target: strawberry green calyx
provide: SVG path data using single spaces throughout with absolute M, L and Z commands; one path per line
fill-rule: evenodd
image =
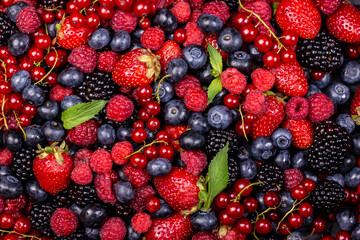
M 42 148 L 40 144 L 38 144 L 38 150 L 36 150 L 36 153 L 39 153 L 38 157 L 41 159 L 43 159 L 47 157 L 48 155 L 53 154 L 54 154 L 56 161 L 61 167 L 64 161 L 62 154 L 67 153 L 68 151 L 68 147 L 65 142 L 66 141 L 63 141 L 60 146 L 56 146 L 60 143 L 56 142 L 55 142 L 49 146 Z
M 159 77 L 161 70 L 161 65 L 159 59 L 159 57 L 152 53 L 150 49 L 141 49 L 142 55 L 137 58 L 138 61 L 145 63 L 147 68 L 146 75 L 147 78 L 150 79 L 154 76 L 155 76 L 155 80 Z

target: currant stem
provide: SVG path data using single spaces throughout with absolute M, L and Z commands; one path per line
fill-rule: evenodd
M 18 118 L 17 117 L 16 112 L 13 110 L 14 115 L 17 122 L 17 124 L 21 130 L 24 136 L 24 140 L 26 141 L 26 134 L 23 128 L 22 127 L 20 122 Z
M 160 104 L 160 100 L 161 102 L 159 92 L 160 88 L 160 84 L 164 81 L 165 78 L 173 76 L 170 74 L 169 75 L 165 75 L 164 77 L 159 80 L 157 87 L 156 94 L 155 92 L 156 98 L 158 103 Z
M 262 184 L 262 182 L 254 182 L 256 183 L 252 183 L 248 185 L 238 193 L 237 197 L 232 201 L 237 202 L 241 199 L 241 195 L 247 188 L 257 185 Z
M 290 229 L 285 229 L 288 231 L 289 235 L 290 235 L 298 239 L 306 239 L 310 238 L 314 233 L 315 229 L 314 227 L 312 231 L 308 236 L 304 237 L 300 237 L 295 235 L 288 230 Z
M 241 116 L 242 124 L 242 128 L 244 135 L 245 138 L 248 143 L 249 141 L 247 137 L 247 135 L 245 131 L 244 117 L 242 111 L 241 112 L 242 103 L 239 108 L 239 111 Z
M 40 240 L 42 239 L 36 236 L 30 235 L 28 235 L 22 234 L 15 231 L 9 231 L 1 229 L 0 230 L 1 234 L 7 233 L 8 234 L 15 234 L 20 236 L 20 238 L 30 238 L 31 240 L 35 239 Z
M 3 74 L 5 79 L 5 82 L 7 82 L 6 68 L 6 65 L 4 61 L 0 59 L 1 64 L 5 71 Z
M 7 131 L 9 129 L 7 123 L 5 114 L 4 110 L 5 104 L 5 95 L 3 95 L 2 105 L 1 107 L 2 113 L 1 111 L 3 118 L 4 124 Z
M 168 143 L 162 140 L 154 140 L 154 141 L 148 144 L 145 144 L 145 141 L 144 144 L 141 148 L 134 152 L 130 154 L 123 158 L 128 158 L 134 155 L 135 154 L 140 152 L 145 148 L 149 146 L 153 146 L 151 145 L 158 143 L 162 143 L 166 144 Z
M 42 79 L 35 83 L 33 84 L 35 85 L 39 83 L 42 83 L 43 80 L 46 79 L 46 78 L 54 69 L 58 61 L 58 54 L 56 48 L 54 48 L 55 54 L 56 54 L 56 58 L 54 63 L 52 67 Z

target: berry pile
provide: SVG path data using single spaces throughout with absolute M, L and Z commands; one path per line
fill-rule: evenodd
M 265 239 L 360 240 L 360 8 L 347 1 L 333 0 L 43 0 L 0 0 L 0 240 L 240 240 Z

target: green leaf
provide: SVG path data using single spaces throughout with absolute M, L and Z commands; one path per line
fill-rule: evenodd
M 107 101 L 103 100 L 98 100 L 90 102 L 77 104 L 71 107 L 62 113 L 61 118 L 62 122 L 63 120 L 63 125 L 65 129 L 70 129 L 79 125 L 94 117 L 97 113 L 101 111 L 104 106 L 106 105 Z
M 206 203 L 205 202 L 204 206 L 205 209 L 209 209 L 213 200 L 219 193 L 225 189 L 228 183 L 229 176 L 228 175 L 228 154 L 229 144 L 228 141 L 224 148 L 219 151 L 210 163 L 208 171 L 209 180 L 208 185 L 208 195 Z
M 215 78 L 210 84 L 207 91 L 208 99 L 208 104 L 210 104 L 214 98 L 222 89 L 221 78 L 219 77 L 217 78 Z
M 273 5 L 273 16 L 275 16 L 277 11 L 277 9 L 280 3 L 278 2 L 274 2 Z
M 213 72 L 212 73 L 213 76 L 216 77 L 220 76 L 221 72 L 222 74 L 223 67 L 222 58 L 220 54 L 212 45 L 208 44 L 207 51 L 208 49 L 210 59 L 210 63 L 212 67 L 217 73 L 217 74 Z

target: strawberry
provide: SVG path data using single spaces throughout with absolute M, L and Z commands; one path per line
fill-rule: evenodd
M 176 58 L 181 58 L 181 55 L 182 51 L 180 47 L 175 41 L 169 40 L 168 39 L 156 53 L 160 58 L 161 67 L 163 72 L 165 71 L 167 63 L 173 59 Z
M 252 129 L 253 129 L 252 134 L 252 136 L 254 139 L 261 136 L 270 136 L 276 129 L 281 123 L 284 117 L 284 105 L 283 101 L 279 99 L 274 96 L 267 95 L 266 98 L 268 101 L 268 105 L 265 111 L 258 116 L 257 116 L 256 120 L 253 124 Z
M 282 63 L 277 67 L 269 70 L 275 75 L 275 87 L 282 93 L 286 95 L 291 97 L 298 96 L 303 96 L 307 94 L 308 88 L 308 82 L 305 75 L 303 70 L 298 62 L 296 62 L 289 64 Z
M 122 56 L 116 64 L 112 74 L 113 81 L 120 85 L 120 86 L 137 87 L 143 84 L 148 84 L 157 79 L 160 73 L 161 69 L 160 63 L 158 57 L 149 50 L 139 48 L 131 51 Z
M 302 38 L 308 39 L 312 39 L 316 37 L 321 27 L 321 14 L 317 8 L 312 0 L 283 0 L 279 5 L 277 9 L 275 18 L 280 27 L 283 31 L 287 30 L 291 30 L 297 33 Z
M 294 120 L 286 119 L 283 123 L 283 127 L 291 132 L 292 136 L 292 145 L 300 149 L 305 149 L 309 148 L 313 141 L 314 136 L 313 135 L 313 126 L 309 120 L 307 119 Z
M 171 145 L 173 146 L 175 150 L 180 150 L 181 148 L 179 144 L 179 140 L 181 135 L 188 130 L 188 129 L 187 125 L 172 126 L 166 125 L 165 124 L 164 129 L 169 135 L 171 139 L 170 140 Z
M 86 44 L 89 36 L 95 29 L 91 29 L 87 27 L 83 26 L 85 27 L 76 28 L 71 25 L 70 22 L 69 18 L 66 18 L 60 22 L 61 27 L 60 28 L 57 33 L 57 41 L 60 45 L 63 48 L 71 50 L 79 46 Z
M 61 146 L 56 146 L 57 143 L 55 143 L 50 146 L 44 148 L 39 148 L 38 153 L 40 153 L 33 162 L 33 170 L 34 174 L 42 189 L 51 194 L 55 195 L 69 186 L 71 179 L 71 173 L 73 166 L 73 162 L 68 152 L 64 149 L 65 145 L 65 142 L 60 145 Z
M 170 173 L 164 176 L 154 178 L 154 185 L 158 191 L 160 195 L 174 210 L 178 212 L 186 210 L 190 210 L 197 205 L 199 200 L 198 198 L 199 188 L 197 185 L 198 177 L 192 175 L 187 172 L 185 168 L 173 167 Z
M 327 27 L 329 31 L 333 36 L 342 41 L 350 43 L 354 43 L 360 41 L 360 10 L 354 6 L 350 4 L 342 4 L 336 11 L 336 12 L 327 17 L 326 22 Z
M 355 94 L 352 100 L 350 109 L 350 113 L 352 116 L 357 125 L 360 125 L 360 86 L 355 93 Z
M 171 216 L 167 218 L 161 219 L 154 219 L 151 227 L 149 231 L 145 234 L 146 240 L 183 240 L 190 239 L 194 231 L 194 230 L 191 224 L 190 218 L 182 215 L 178 213 L 176 213 Z

